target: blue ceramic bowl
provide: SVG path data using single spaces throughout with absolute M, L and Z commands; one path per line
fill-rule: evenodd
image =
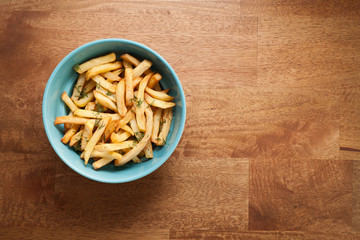
M 175 149 L 181 137 L 184 128 L 186 115 L 186 106 L 184 93 L 180 82 L 176 74 L 169 64 L 157 53 L 151 49 L 141 44 L 132 41 L 121 39 L 104 39 L 88 43 L 76 49 L 66 56 L 57 66 L 51 75 L 46 86 L 43 98 L 42 111 L 44 127 L 48 138 L 53 148 L 60 158 L 73 170 L 86 177 L 97 181 L 109 183 L 119 183 L 132 181 L 145 176 L 156 170 L 168 159 Z M 70 147 L 64 144 L 60 141 L 63 136 L 63 125 L 54 125 L 55 117 L 67 115 L 69 111 L 61 99 L 62 92 L 66 91 L 70 96 L 78 74 L 73 69 L 74 64 L 78 64 L 95 57 L 101 56 L 114 51 L 118 56 L 123 53 L 128 53 L 140 59 L 148 59 L 153 63 L 152 69 L 161 74 L 163 79 L 159 82 L 164 89 L 170 88 L 169 94 L 175 97 L 174 101 L 176 105 L 173 110 L 174 113 L 173 120 L 166 144 L 162 147 L 155 147 L 153 155 L 153 159 L 136 164 L 130 163 L 121 167 L 116 167 L 112 164 L 104 167 L 98 170 L 93 170 L 91 162 L 85 166 L 78 153 L 77 153 Z

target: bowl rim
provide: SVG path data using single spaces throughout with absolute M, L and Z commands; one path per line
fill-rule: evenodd
M 177 146 L 180 140 L 183 133 L 184 128 L 186 119 L 186 106 L 185 95 L 180 81 L 177 75 L 173 69 L 170 65 L 162 56 L 152 49 L 144 45 L 134 41 L 125 39 L 115 38 L 108 38 L 106 39 L 99 39 L 85 44 L 80 46 L 73 50 L 62 59 L 57 65 L 51 74 L 46 84 L 46 85 L 42 100 L 42 115 L 44 128 L 48 139 L 53 149 L 63 162 L 73 170 L 79 174 L 89 179 L 100 182 L 109 183 L 121 183 L 130 182 L 142 178 L 147 175 L 148 175 L 160 167 L 171 155 Z M 55 80 L 55 77 L 63 65 L 71 58 L 80 51 L 89 47 L 93 45 L 107 42 L 115 42 L 129 44 L 134 45 L 143 49 L 149 52 L 162 61 L 168 69 L 173 77 L 179 89 L 180 97 L 182 105 L 180 123 L 178 132 L 176 136 L 172 145 L 171 145 L 161 161 L 137 175 L 131 176 L 127 178 L 123 179 L 103 179 L 98 176 L 90 176 L 80 170 L 77 169 L 68 163 L 68 161 L 56 147 L 55 140 L 49 136 L 49 126 L 45 122 L 48 103 L 46 100 L 49 96 L 50 87 Z

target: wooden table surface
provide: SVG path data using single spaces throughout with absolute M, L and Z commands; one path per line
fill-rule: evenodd
M 1 112 L 0 125 L 0 239 L 294 239 L 360 239 L 360 134 L 360 1 L 299 0 L 183 1 L 79 1 L 1 0 L 0 5 L 0 108 Z M 186 95 L 187 109 L 186 127 L 179 145 L 168 161 L 156 171 L 143 179 L 124 184 L 105 184 L 86 179 L 73 171 L 62 162 L 49 144 L 43 127 L 41 111 L 43 93 L 48 79 L 55 66 L 72 50 L 88 42 L 103 38 L 125 38 L 145 44 L 159 53 L 170 63 L 180 78 Z

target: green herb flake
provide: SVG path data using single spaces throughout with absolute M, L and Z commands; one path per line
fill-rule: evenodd
M 96 111 L 99 113 L 106 111 L 105 110 L 103 106 L 101 104 L 97 103 L 96 106 Z
M 108 91 L 106 93 L 107 96 L 112 96 L 114 94 L 112 92 Z
M 81 98 L 80 99 L 88 96 L 88 95 L 84 90 L 83 92 L 83 89 L 77 97 Z
M 163 120 L 160 120 L 159 128 L 159 132 L 163 131 L 162 130 L 163 124 L 166 123 L 166 119 L 161 119 Z
M 148 105 L 148 108 L 152 106 L 154 105 L 152 104 L 156 101 L 154 99 L 151 103 L 151 104 Z
M 142 132 L 136 132 L 134 133 L 137 140 L 140 141 L 142 141 L 140 140 L 144 137 L 144 133 Z
M 98 129 L 102 129 L 105 125 L 102 123 L 98 128 Z
M 75 138 L 75 141 L 78 141 L 82 138 L 83 134 L 81 134 Z
M 143 100 L 139 99 L 136 104 L 137 107 L 140 108 L 142 103 L 145 102 Z
M 94 125 L 95 127 L 99 126 L 99 124 L 101 120 L 101 118 L 99 118 L 95 120 L 95 124 Z
M 135 95 L 134 97 L 130 99 L 130 102 L 132 102 L 136 103 L 138 99 Z
M 73 147 L 76 153 L 81 153 L 82 152 L 81 149 L 81 144 L 79 141 L 78 144 L 74 145 Z
M 134 148 L 136 146 L 137 142 L 136 140 L 133 140 L 132 144 L 130 144 L 129 143 L 128 148 Z
M 74 89 L 79 93 L 83 92 L 81 90 L 81 85 L 78 86 Z
M 79 70 L 80 72 L 80 66 L 78 64 L 74 64 L 73 69 L 74 67 L 74 70 L 78 72 Z

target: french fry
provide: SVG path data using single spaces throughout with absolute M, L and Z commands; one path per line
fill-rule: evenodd
M 95 102 L 90 102 L 86 104 L 85 109 L 86 110 L 94 111 L 95 110 L 95 106 L 96 106 Z
M 87 93 L 84 97 L 79 100 L 76 100 L 75 103 L 77 106 L 82 107 L 86 106 L 89 102 L 93 100 L 94 96 L 92 92 L 88 92 L 90 93 Z
M 80 127 L 81 126 L 77 124 L 73 124 L 71 128 L 67 131 L 61 140 L 64 144 L 67 144 L 70 140 L 77 132 Z
M 85 82 L 85 74 L 80 74 L 76 83 L 73 89 L 72 97 L 71 98 L 73 101 L 78 100 L 81 95 L 81 93 L 82 93 Z
M 141 64 L 141 63 L 142 62 L 133 56 L 129 54 L 122 54 L 120 58 L 124 60 L 123 62 L 125 61 L 136 67 L 137 66 Z M 144 72 L 146 74 L 152 73 L 153 72 L 149 69 Z
M 61 97 L 61 98 L 64 102 L 70 109 L 73 112 L 78 109 L 78 108 L 70 98 L 65 91 L 64 91 Z
M 119 151 L 125 153 L 126 153 L 130 151 L 132 149 L 130 148 L 126 148 Z
M 129 132 L 123 131 L 124 132 L 114 133 L 114 131 L 111 135 L 110 139 L 112 143 L 119 143 L 124 141 L 128 139 L 131 135 Z
M 75 71 L 76 71 L 80 74 L 81 74 L 94 67 L 100 65 L 107 63 L 112 62 L 116 60 L 116 56 L 115 53 L 111 53 L 104 56 L 99 57 L 95 58 L 92 59 L 74 67 Z
M 108 98 L 106 97 L 102 94 L 95 90 L 93 92 L 96 99 L 100 104 L 116 112 L 118 111 L 116 106 L 114 102 L 113 102 Z
M 116 102 L 115 95 L 115 94 L 109 91 L 104 89 L 105 88 L 99 87 L 96 91 L 100 93 L 115 103 Z
M 62 117 L 57 117 L 55 120 L 54 125 L 69 123 L 74 124 L 84 124 L 86 123 L 88 119 L 84 118 L 69 116 L 60 116 Z
M 85 76 L 86 80 L 87 80 L 99 74 L 103 73 L 117 69 L 121 68 L 122 67 L 122 63 L 119 61 L 115 61 L 117 62 L 102 64 L 104 65 L 99 65 L 92 68 L 87 71 Z
M 119 120 L 120 118 L 120 116 L 118 114 L 102 113 L 95 111 L 79 109 L 74 112 L 74 114 L 75 116 L 87 118 L 92 118 L 99 119 L 109 117 L 113 118 L 111 119 L 113 120 Z
M 116 131 L 119 131 L 120 128 L 128 123 L 134 116 L 134 112 L 131 110 L 127 112 L 124 118 L 121 119 L 116 127 Z
M 109 115 L 112 119 L 113 120 L 118 120 L 122 119 L 120 115 L 117 113 L 112 113 L 114 114 L 109 114 Z
M 95 99 L 94 103 L 95 101 L 95 111 L 98 112 L 104 112 L 110 110 L 104 106 L 103 106 Z
M 129 62 L 125 60 L 123 60 L 123 65 L 125 69 L 128 68 L 134 69 L 133 68 L 130 62 Z
M 141 161 L 139 157 L 136 156 L 131 159 L 134 163 L 141 163 Z
M 111 117 L 107 117 L 107 118 L 102 119 L 98 125 L 98 127 L 97 129 L 90 139 L 85 148 L 84 158 L 85 162 L 85 164 L 87 164 L 90 157 L 90 155 L 94 148 L 97 143 L 100 139 L 106 127 L 110 121 L 111 119 Z
M 151 65 L 152 67 L 152 62 L 151 62 L 147 60 L 143 60 L 140 64 L 135 67 L 133 71 L 133 78 L 140 77 L 146 70 L 150 69 Z
M 145 101 L 152 106 L 164 109 L 171 108 L 176 105 L 175 103 L 171 102 L 167 102 L 159 100 L 153 98 L 149 95 L 145 93 Z
M 125 141 L 118 143 L 108 143 L 97 145 L 93 148 L 96 150 L 101 151 L 115 151 L 127 148 L 133 148 L 136 144 L 131 140 L 127 141 Z
M 118 84 L 116 88 L 116 100 L 118 112 L 121 117 L 123 117 L 126 115 L 127 111 L 127 110 L 125 102 L 125 80 L 121 80 Z
M 93 150 L 90 155 L 90 158 L 98 157 L 103 158 L 120 159 L 122 158 L 122 155 L 116 152 L 107 152 L 95 150 Z
M 83 130 L 79 130 L 70 140 L 69 146 L 73 146 L 74 145 L 82 139 Z
M 94 120 L 88 120 L 85 124 L 84 126 L 84 130 L 82 135 L 81 144 L 81 150 L 85 150 L 85 148 L 91 137 L 93 132 L 93 130 L 95 126 L 96 121 Z
M 117 76 L 119 76 L 124 70 L 124 68 L 122 68 L 120 69 L 114 70 L 111 72 Z M 120 78 L 118 81 L 119 81 L 122 79 Z
M 103 73 L 100 75 L 112 82 L 115 81 L 119 81 L 120 79 L 120 77 L 112 72 L 110 71 L 108 72 Z
M 133 136 L 134 136 L 134 131 L 127 125 L 125 125 L 121 127 L 121 129 L 129 133 Z
M 152 68 L 147 69 L 143 74 L 145 75 L 150 74 L 152 75 L 156 73 L 150 69 Z
M 159 135 L 157 139 L 159 144 L 161 145 L 165 145 L 167 138 L 167 136 L 169 132 L 172 120 L 173 114 L 172 108 L 169 108 L 164 110 L 162 121 L 163 119 L 162 127 L 160 130 Z
M 120 58 L 127 61 L 128 62 L 135 66 L 138 66 L 141 62 L 137 59 L 129 54 L 122 54 Z
M 162 78 L 161 74 L 157 73 L 153 75 L 150 79 L 147 86 L 150 88 L 154 88 L 154 87 Z
M 96 82 L 92 81 L 88 81 L 83 88 L 83 90 L 85 93 L 89 93 L 92 92 L 93 88 L 94 90 L 96 86 Z
M 137 123 L 138 126 L 140 131 L 144 132 L 146 131 L 145 126 L 145 117 L 144 113 L 145 111 L 144 96 L 144 92 L 149 80 L 151 76 L 151 74 L 147 74 L 140 83 L 139 86 L 139 90 L 137 94 L 137 102 L 135 107 L 135 111 Z
M 144 149 L 145 153 L 145 157 L 148 158 L 153 158 L 153 151 L 152 144 L 150 140 L 150 138 Z
M 138 141 L 140 141 L 142 136 L 141 132 L 139 130 L 136 119 L 134 116 L 130 121 L 129 123 L 132 130 L 133 130 L 134 134 L 134 135 Z
M 64 132 L 68 131 L 71 127 L 73 125 L 69 123 L 65 123 L 64 126 Z M 68 115 L 69 116 L 73 116 L 73 112 L 71 110 Z
M 107 126 L 104 133 L 104 140 L 105 142 L 109 140 L 110 138 L 110 137 L 115 130 L 117 124 L 119 120 L 111 120 L 109 124 Z
M 156 91 L 148 87 L 147 86 L 145 90 L 146 92 L 147 93 L 154 98 L 159 99 L 157 100 L 167 101 L 171 101 L 175 98 L 163 92 Z
M 135 89 L 141 81 L 143 78 L 139 77 L 137 77 L 133 79 L 133 88 Z
M 93 75 L 92 80 L 97 84 L 102 87 L 111 92 L 114 93 L 116 92 L 116 87 L 112 84 L 104 79 L 102 76 L 98 75 L 94 76 Z
M 123 155 L 122 159 L 119 160 L 117 159 L 114 160 L 114 164 L 117 166 L 123 165 L 125 164 L 135 157 L 143 150 L 147 143 L 150 137 L 151 131 L 152 133 L 153 119 L 153 113 L 150 107 L 146 107 L 145 109 L 146 119 L 146 131 L 143 138 L 142 139 L 137 145 L 124 155 Z
M 126 89 L 125 98 L 126 106 L 132 106 L 133 102 L 132 102 L 134 97 L 133 88 L 133 83 L 132 85 L 133 77 L 133 69 L 131 68 L 125 68 L 125 81 Z
M 157 142 L 159 141 L 157 140 L 159 131 L 160 121 L 162 117 L 162 115 L 163 109 L 159 108 L 155 108 L 157 109 L 154 112 L 154 121 L 153 128 L 151 136 L 151 141 L 156 144 L 159 145 L 161 144 Z
M 159 83 L 156 83 L 154 87 L 152 88 L 157 91 L 161 91 L 162 89 Z
M 166 93 L 168 93 L 170 89 L 164 89 L 166 90 L 162 90 L 161 92 Z
M 98 160 L 93 163 L 92 165 L 94 169 L 95 170 L 96 170 L 108 164 L 112 161 L 114 160 L 111 158 L 102 158 Z

